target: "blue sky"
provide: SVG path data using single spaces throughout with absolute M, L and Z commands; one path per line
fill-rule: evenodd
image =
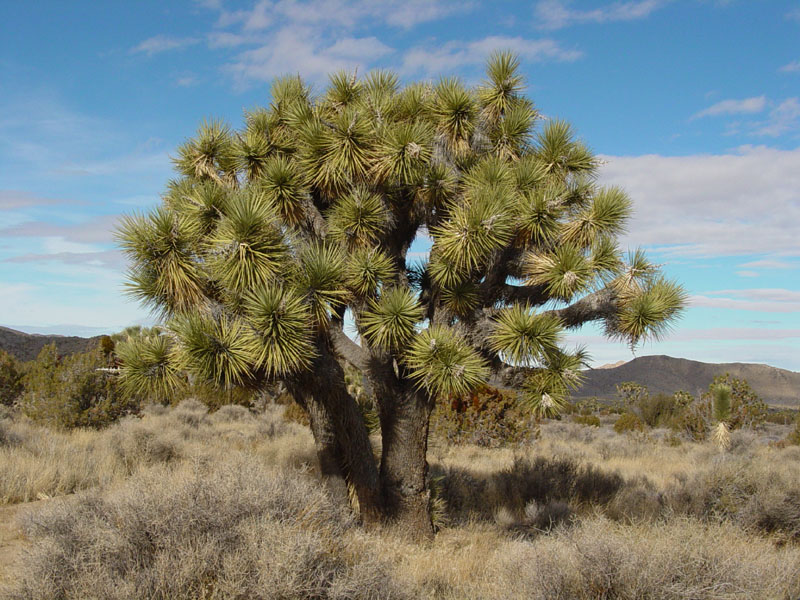
M 0 324 L 28 331 L 85 334 L 114 330 L 149 319 L 147 312 L 122 296 L 125 265 L 110 234 L 118 215 L 154 205 L 171 173 L 170 154 L 207 117 L 220 117 L 238 127 L 244 110 L 267 102 L 268 83 L 278 74 L 299 72 L 320 91 L 329 72 L 341 68 L 391 67 L 407 80 L 457 74 L 469 82 L 479 82 L 484 59 L 494 48 L 512 49 L 521 56 L 530 96 L 544 116 L 566 118 L 604 161 L 600 180 L 625 186 L 635 202 L 636 214 L 623 243 L 642 247 L 691 293 L 691 307 L 668 339 L 639 348 L 637 354 L 663 354 L 716 362 L 761 362 L 800 371 L 800 85 L 800 2 L 785 0 L 677 0 L 486 2 L 366 0 L 121 2 L 0 2 L 0 206 Z M 599 330 L 587 326 L 570 339 L 587 344 L 596 364 L 632 358 L 627 346 L 603 341 Z

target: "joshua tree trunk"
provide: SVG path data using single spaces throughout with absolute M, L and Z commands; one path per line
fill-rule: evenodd
M 403 394 L 401 402 L 388 404 L 381 412 L 381 427 L 383 438 L 382 458 L 380 472 L 382 490 L 388 518 L 404 529 L 414 538 L 425 538 L 434 535 L 430 511 L 430 492 L 427 485 L 428 464 L 426 459 L 429 417 L 433 406 L 424 394 L 411 391 Z
M 317 451 L 321 474 L 334 495 L 347 500 L 347 482 L 353 485 L 358 501 L 361 518 L 365 524 L 373 524 L 381 520 L 383 513 L 378 471 L 367 430 L 357 404 L 347 390 L 342 368 L 325 344 L 319 344 L 319 355 L 311 371 L 287 382 L 289 391 L 307 410 L 309 417 Z
M 430 494 L 427 484 L 428 464 L 426 458 L 429 420 L 433 405 L 427 395 L 415 389 L 412 383 L 401 376 L 397 376 L 389 364 L 380 365 L 374 361 L 369 377 L 378 399 L 382 441 L 382 453 L 380 469 L 380 480 L 386 518 L 404 530 L 410 537 L 418 539 L 431 537 L 434 533 L 430 512 Z

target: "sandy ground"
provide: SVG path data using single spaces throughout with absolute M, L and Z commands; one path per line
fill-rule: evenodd
M 38 501 L 4 506 L 0 506 L 0 584 L 6 583 L 8 576 L 16 561 L 21 557 L 23 549 L 27 546 L 28 542 L 19 527 L 19 517 L 29 510 L 34 510 L 48 500 Z

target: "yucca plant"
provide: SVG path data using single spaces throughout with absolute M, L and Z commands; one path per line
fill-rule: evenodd
M 604 324 L 608 335 L 634 343 L 665 333 L 684 305 L 684 292 L 637 251 L 625 259 L 615 243 L 631 212 L 631 201 L 622 190 L 597 185 L 598 160 L 563 120 L 542 121 L 531 101 L 524 96 L 518 58 L 502 51 L 489 57 L 486 79 L 473 90 L 455 78 L 403 86 L 390 72 L 333 74 L 328 89 L 316 98 L 298 76 L 281 78 L 272 85 L 270 106 L 246 112 L 244 128 L 237 132 L 217 120 L 203 123 L 196 137 L 180 146 L 175 161 L 179 179 L 168 184 L 163 205 L 148 214 L 124 218 L 117 235 L 130 262 L 129 291 L 164 317 L 161 336 L 132 339 L 121 354 L 123 382 L 157 396 L 179 382 L 178 372 L 220 388 L 259 387 L 278 379 L 309 414 L 323 473 L 334 488 L 355 490 L 363 521 L 397 520 L 417 535 L 431 534 L 426 457 L 428 419 L 438 399 L 467 393 L 486 382 L 520 391 L 537 417 L 555 416 L 579 382 L 585 352 L 563 347 L 563 331 L 594 321 Z M 374 393 L 382 440 L 380 462 L 376 462 L 352 384 L 355 368 Z M 424 233 L 432 241 L 428 260 L 411 265 L 408 249 Z M 357 333 L 346 336 L 345 323 Z
M 717 423 L 712 432 L 712 439 L 721 451 L 727 450 L 730 446 L 730 433 L 727 422 L 731 415 L 731 398 L 732 390 L 730 386 L 723 384 L 719 384 L 714 387 L 712 400 L 713 406 L 713 416 Z

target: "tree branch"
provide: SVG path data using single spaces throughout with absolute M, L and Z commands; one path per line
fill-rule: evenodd
M 368 369 L 370 362 L 370 356 L 367 351 L 348 337 L 340 326 L 336 326 L 332 325 L 329 329 L 330 338 L 336 353 L 353 366 L 364 372 Z
M 605 287 L 588 295 L 572 304 L 562 309 L 547 311 L 548 314 L 557 316 L 567 328 L 576 328 L 590 321 L 603 320 L 613 318 L 617 311 L 616 296 L 610 288 Z

